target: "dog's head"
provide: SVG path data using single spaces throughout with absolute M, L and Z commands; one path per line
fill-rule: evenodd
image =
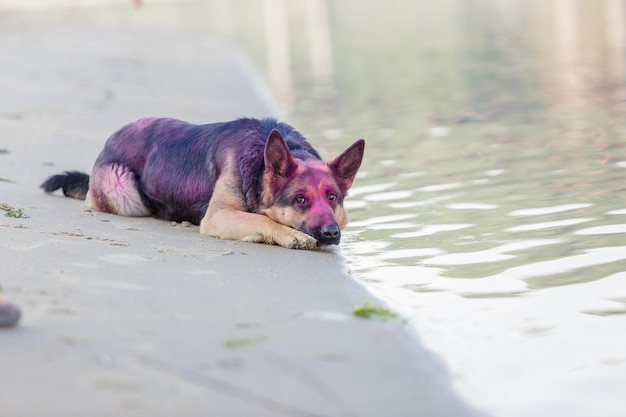
M 342 230 L 348 221 L 343 205 L 343 200 L 352 184 L 363 157 L 365 142 L 362 138 L 349 147 L 336 158 L 329 162 L 312 159 L 302 159 L 293 156 L 279 131 L 273 130 L 267 140 L 264 153 L 265 165 L 263 193 L 263 205 L 261 212 L 277 222 L 313 236 L 320 246 L 339 244 Z

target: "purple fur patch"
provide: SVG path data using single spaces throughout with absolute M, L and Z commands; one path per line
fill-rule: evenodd
M 203 217 L 214 189 L 215 181 L 219 176 L 222 158 L 232 152 L 237 156 L 240 193 L 244 196 L 245 209 L 253 213 L 259 208 L 264 168 L 264 147 L 269 134 L 274 128 L 281 133 L 293 155 L 298 158 L 319 160 L 320 156 L 300 134 L 290 126 L 272 119 L 241 119 L 229 122 L 199 125 L 190 124 L 179 120 L 163 118 L 146 118 L 127 125 L 116 132 L 107 140 L 105 147 L 97 159 L 93 173 L 97 174 L 101 168 L 111 165 L 123 165 L 137 176 L 139 194 L 144 204 L 154 210 L 157 216 L 170 220 L 181 221 L 186 220 L 198 225 Z M 97 197 L 97 190 L 92 191 Z

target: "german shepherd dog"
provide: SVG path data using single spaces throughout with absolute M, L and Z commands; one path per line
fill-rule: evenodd
M 200 226 L 201 233 L 225 239 L 276 244 L 287 248 L 308 249 L 340 243 L 341 230 L 348 222 L 342 203 L 361 164 L 365 143 L 361 138 L 330 162 L 322 161 L 317 151 L 293 127 L 270 118 L 260 120 L 247 118 L 228 122 L 197 125 L 169 118 L 144 118 L 123 127 L 111 136 L 96 161 L 90 176 L 79 172 L 69 172 L 51 177 L 40 186 L 48 193 L 61 188 L 66 196 L 85 200 L 88 208 L 125 216 L 154 216 L 175 222 L 187 221 Z

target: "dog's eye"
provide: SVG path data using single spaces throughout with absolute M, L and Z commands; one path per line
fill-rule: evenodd
M 303 196 L 298 196 L 295 198 L 295 202 L 298 204 L 304 204 L 306 200 L 305 199 Z
M 329 194 L 328 198 L 330 202 L 331 201 L 335 201 L 337 199 L 337 195 L 335 194 Z

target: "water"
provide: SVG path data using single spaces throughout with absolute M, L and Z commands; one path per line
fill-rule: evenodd
M 335 155 L 360 136 L 367 140 L 366 159 L 346 205 L 352 220 L 341 247 L 353 275 L 411 320 L 425 343 L 442 357 L 451 370 L 457 389 L 468 401 L 497 417 L 586 416 L 626 416 L 626 225 L 626 2 L 620 0 L 588 1 L 462 0 L 414 1 L 332 0 L 325 12 L 319 2 L 267 0 L 213 1 L 172 5 L 146 5 L 141 12 L 118 11 L 115 16 L 139 24 L 166 25 L 219 34 L 240 43 L 272 85 L 286 115 L 327 156 Z
M 347 205 L 352 219 L 342 248 L 353 275 L 411 319 L 426 344 L 443 357 L 453 373 L 456 387 L 468 401 L 497 416 L 626 416 L 626 255 L 626 111 L 625 100 L 626 4 L 622 2 L 580 2 L 468 1 L 404 2 L 395 9 L 385 2 L 333 1 L 330 7 L 335 90 L 325 96 L 316 91 L 316 79 L 295 64 L 293 116 L 317 144 L 321 140 L 330 155 L 359 136 L 367 139 L 367 157 Z

